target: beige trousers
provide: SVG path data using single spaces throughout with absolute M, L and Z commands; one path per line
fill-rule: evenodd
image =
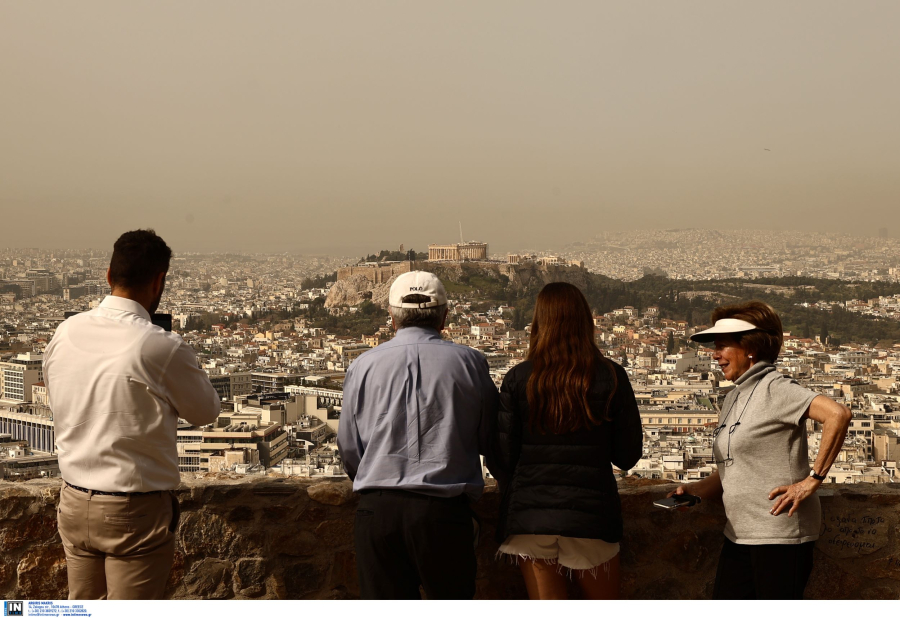
M 126 497 L 97 495 L 73 489 L 63 484 L 58 511 L 58 527 L 66 555 L 69 587 L 69 600 L 100 599 L 162 599 L 169 573 L 173 563 L 178 512 L 177 502 L 172 492 Z

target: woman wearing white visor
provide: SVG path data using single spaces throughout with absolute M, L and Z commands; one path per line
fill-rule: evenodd
M 851 417 L 849 410 L 831 399 L 807 389 L 777 371 L 774 364 L 781 350 L 783 335 L 781 319 L 769 305 L 755 300 L 742 304 L 717 308 L 712 314 L 713 327 L 693 335 L 690 339 L 715 346 L 713 357 L 727 380 L 733 381 L 736 387 L 726 396 L 713 437 L 713 451 L 718 471 L 701 481 L 681 486 L 673 493 L 698 495 L 704 500 L 722 497 L 726 514 L 725 539 L 719 561 L 713 595 L 717 599 L 801 599 L 812 568 L 814 542 L 819 536 L 822 515 L 816 492 L 841 449 Z M 809 462 L 806 421 L 809 417 L 823 426 L 820 450 L 811 469 Z

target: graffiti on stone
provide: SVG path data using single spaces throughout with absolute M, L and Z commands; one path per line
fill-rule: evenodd
M 887 544 L 888 536 L 888 523 L 883 515 L 872 514 L 859 514 L 855 515 L 830 515 L 825 518 L 824 529 L 817 546 L 829 556 L 837 558 L 848 558 L 861 555 L 867 555 L 879 550 Z

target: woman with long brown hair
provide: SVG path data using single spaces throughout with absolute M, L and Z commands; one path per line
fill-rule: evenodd
M 494 452 L 487 465 L 498 481 L 502 497 L 497 532 L 501 553 L 517 557 L 531 599 L 565 599 L 567 574 L 577 581 L 587 599 L 619 598 L 618 550 L 622 532 L 621 508 L 611 463 L 627 471 L 641 457 L 643 436 L 638 408 L 626 373 L 622 367 L 604 357 L 595 345 L 592 312 L 580 289 L 568 283 L 550 283 L 537 295 L 527 360 L 510 370 L 503 381 Z

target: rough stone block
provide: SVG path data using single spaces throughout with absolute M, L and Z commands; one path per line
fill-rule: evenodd
M 283 522 L 288 521 L 295 510 L 296 506 L 280 505 L 275 505 L 262 508 L 262 517 L 265 522 Z
M 233 570 L 233 564 L 229 561 L 210 558 L 205 558 L 195 564 L 185 578 L 185 585 L 189 597 L 205 599 L 224 599 L 233 597 L 231 582 Z
M 900 599 L 900 593 L 898 590 L 887 587 L 878 586 L 878 587 L 869 588 L 862 591 L 861 598 L 867 600 L 895 600 Z
M 319 503 L 335 506 L 340 506 L 349 503 L 353 498 L 352 482 L 341 482 L 328 482 L 320 483 L 310 486 L 307 490 L 309 497 Z
M 65 599 L 68 595 L 67 573 L 64 550 L 60 543 L 50 545 L 37 545 L 30 549 L 20 558 L 17 568 L 17 592 L 16 596 L 29 599 Z
M 296 521 L 303 524 L 313 524 L 313 530 L 321 521 L 338 518 L 342 514 L 340 509 L 319 506 L 314 504 L 310 504 L 297 515 Z
M 203 497 L 205 489 L 205 485 L 186 487 L 182 485 L 176 491 L 176 496 L 180 504 L 182 512 L 195 510 L 201 507 L 203 503 Z
M 250 542 L 254 531 L 243 527 L 240 522 L 233 524 L 220 515 L 199 511 L 184 514 L 178 531 L 182 549 L 187 557 L 198 556 L 224 559 L 258 555 L 266 549 L 258 543 Z
M 238 500 L 248 489 L 239 485 L 224 485 L 222 486 L 208 486 L 203 493 L 202 503 L 206 504 L 232 504 Z
M 4 561 L 0 563 L 0 590 L 5 590 L 11 587 L 16 582 L 16 564 L 13 562 L 8 562 Z M 0 555 L 1 556 L 5 557 L 5 555 L 1 554 Z
M 271 574 L 266 581 L 266 598 L 284 600 L 288 599 L 283 577 L 277 574 Z
M 690 572 L 695 572 L 702 558 L 706 554 L 705 550 L 701 545 L 696 534 L 689 530 L 685 530 L 663 544 L 658 553 L 659 558 L 671 564 L 681 571 Z
M 59 502 L 61 489 L 61 485 L 56 485 L 52 486 L 40 487 L 40 492 L 41 498 L 45 505 L 52 505 L 54 508 Z
M 248 506 L 237 506 L 229 511 L 226 516 L 226 519 L 230 522 L 237 522 L 250 521 L 253 519 L 254 511 Z
M 264 594 L 266 590 L 265 580 L 267 575 L 266 570 L 266 561 L 261 558 L 245 558 L 237 561 L 235 572 L 235 592 L 250 597 L 258 597 Z
M 259 482 L 253 486 L 252 493 L 259 496 L 276 496 L 289 498 L 298 492 L 299 488 L 292 484 L 285 484 L 281 478 L 280 480 Z
M 5 520 L 17 520 L 21 518 L 35 502 L 35 496 L 24 487 L 18 487 L 10 485 L 0 487 L 0 521 Z
M 282 535 L 275 540 L 274 549 L 283 555 L 296 556 L 311 556 L 321 550 L 321 544 L 313 533 L 304 530 L 296 531 L 292 531 Z
M 55 515 L 36 513 L 22 516 L 26 518 L 17 525 L 0 529 L 0 553 L 7 553 L 27 545 L 33 545 L 37 543 L 45 543 L 54 539 L 57 533 L 57 524 Z
M 338 551 L 334 556 L 334 560 L 329 587 L 333 589 L 340 589 L 347 592 L 348 598 L 358 598 L 360 594 L 355 555 L 355 551 Z
M 323 589 L 330 567 L 330 561 L 327 557 L 318 560 L 310 561 L 288 562 L 284 564 L 283 576 L 286 598 L 291 599 L 301 599 Z
M 331 548 L 345 546 L 353 544 L 354 519 L 343 518 L 345 519 L 326 520 L 320 523 L 315 530 L 315 535 L 320 542 L 325 546 Z
M 867 564 L 864 572 L 866 576 L 875 579 L 888 578 L 900 581 L 900 554 L 896 553 L 873 561 Z
M 813 569 L 806 590 L 805 598 L 816 599 L 838 599 L 859 598 L 861 589 L 865 587 L 861 579 L 846 571 L 834 560 L 830 558 L 817 548 L 814 555 Z

